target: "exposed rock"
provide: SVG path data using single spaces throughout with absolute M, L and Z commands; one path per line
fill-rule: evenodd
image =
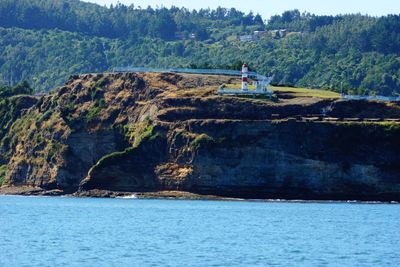
M 400 119 L 400 108 L 398 103 L 388 103 L 309 98 L 274 101 L 266 100 L 216 96 L 215 91 L 221 83 L 231 83 L 234 78 L 226 76 L 186 75 L 169 73 L 120 74 L 91 74 L 73 77 L 66 85 L 50 95 L 44 97 L 20 118 L 15 121 L 8 134 L 19 136 L 10 146 L 12 152 L 2 191 L 28 187 L 37 189 L 37 193 L 74 193 L 78 196 L 112 197 L 129 195 L 133 192 L 183 191 L 197 194 L 244 198 L 330 199 L 389 200 L 400 200 L 400 124 L 395 120 Z M 362 120 L 366 118 L 378 120 Z

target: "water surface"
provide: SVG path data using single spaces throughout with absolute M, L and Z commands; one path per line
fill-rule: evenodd
M 374 204 L 323 203 L 287 203 L 200 201 L 68 198 L 0 196 L 0 266 L 400 266 L 400 205 Z

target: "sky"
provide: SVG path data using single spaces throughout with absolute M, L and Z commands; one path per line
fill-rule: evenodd
M 400 0 L 266 0 L 262 1 L 258 0 L 174 0 L 91 0 L 84 0 L 87 2 L 91 2 L 109 6 L 111 4 L 115 4 L 119 2 L 123 4 L 129 5 L 133 3 L 136 7 L 140 6 L 145 9 L 147 6 L 158 7 L 169 7 L 173 5 L 179 7 L 185 7 L 189 9 L 211 8 L 215 8 L 219 6 L 226 7 L 234 7 L 241 11 L 258 13 L 262 15 L 264 19 L 268 19 L 271 15 L 280 14 L 287 10 L 299 9 L 301 12 L 305 11 L 319 15 L 331 15 L 355 13 L 367 14 L 373 16 L 380 16 L 390 14 L 400 14 Z

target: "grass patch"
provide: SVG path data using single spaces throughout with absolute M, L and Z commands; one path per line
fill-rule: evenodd
M 2 186 L 3 182 L 4 182 L 5 176 L 7 169 L 7 165 L 0 165 L 0 186 Z
M 85 119 L 86 122 L 89 123 L 97 119 L 98 118 L 101 111 L 106 108 L 106 104 L 104 99 L 99 99 L 94 101 L 94 105 L 89 108 L 86 114 Z
M 109 84 L 110 82 L 107 77 L 103 77 L 97 81 L 95 85 L 96 87 L 100 87 L 101 88 Z
M 329 98 L 339 98 L 341 97 L 339 93 L 331 91 L 318 89 L 299 88 L 293 87 L 284 87 L 270 86 L 270 89 L 274 91 L 275 92 L 286 93 L 291 95 L 294 97 L 308 97 Z M 224 89 L 240 89 L 242 88 L 242 84 L 224 84 Z M 248 88 L 250 91 L 255 89 L 257 88 L 253 85 L 249 85 Z
M 91 89 L 90 87 L 90 92 L 91 100 L 94 101 L 98 99 L 102 98 L 104 93 L 102 89 L 98 87 L 92 87 Z
M 340 125 L 347 128 L 352 131 L 360 132 L 360 134 L 366 134 L 370 136 L 374 136 L 379 139 L 392 140 L 393 144 L 399 142 L 398 136 L 400 135 L 400 123 L 384 121 L 382 122 L 347 122 Z
M 201 149 L 199 148 L 206 146 L 210 144 L 214 144 L 216 142 L 213 138 L 208 135 L 203 133 L 203 134 L 198 135 L 191 143 L 191 147 L 197 150 L 197 149 Z
M 271 86 L 269 87 L 273 92 L 286 93 L 291 95 L 294 97 L 308 97 L 329 98 L 339 98 L 341 97 L 339 93 L 331 91 L 318 89 L 301 88 L 291 87 L 283 87 Z M 225 89 L 241 89 L 243 85 L 239 84 L 224 84 L 223 87 Z M 253 85 L 249 85 L 248 88 L 251 91 L 256 89 L 256 86 Z
M 73 114 L 75 111 L 75 105 L 72 103 L 67 104 L 67 105 L 60 107 L 60 114 L 61 118 L 63 118 L 70 127 L 71 125 L 71 127 L 79 121 L 79 118 L 75 118 L 74 119 Z
M 126 126 L 125 130 L 125 134 L 132 146 L 127 148 L 123 151 L 114 152 L 104 156 L 96 163 L 95 169 L 110 166 L 120 162 L 128 156 L 145 140 L 154 141 L 159 135 L 154 133 L 154 126 L 150 124 L 150 120 L 147 120 L 131 125 Z
M 105 167 L 110 166 L 119 162 L 123 159 L 130 153 L 135 149 L 132 147 L 130 147 L 124 150 L 125 151 L 114 152 L 104 156 L 99 160 L 95 166 L 95 168 L 101 168 Z
M 341 98 L 340 94 L 335 92 L 331 91 L 316 89 L 301 88 L 289 87 L 278 87 L 272 86 L 271 89 L 275 92 L 287 93 L 292 95 L 295 97 L 308 97 L 329 98 Z
M 399 133 L 400 131 L 400 123 L 384 121 L 383 122 L 379 122 L 363 123 L 366 125 L 371 125 L 371 124 L 376 126 L 380 128 L 386 133 Z
M 88 123 L 94 121 L 98 116 L 102 109 L 103 108 L 97 107 L 90 107 L 88 110 L 88 111 L 85 117 L 85 121 Z
M 147 139 L 150 141 L 154 141 L 158 136 L 159 135 L 154 133 L 154 126 L 150 124 L 150 120 L 145 120 L 145 121 L 126 126 L 127 127 L 126 136 L 133 147 L 138 147 L 143 141 Z
M 152 140 L 154 140 L 153 132 L 154 128 L 154 126 L 152 125 L 148 125 L 144 128 L 143 128 L 141 132 L 135 137 L 135 141 L 134 146 L 135 147 L 139 146 L 142 142 L 144 140 L 148 138 Z
M 225 89 L 242 89 L 242 84 L 224 84 L 223 87 Z M 255 90 L 256 88 L 256 86 L 252 85 L 248 85 L 248 89 L 251 90 Z

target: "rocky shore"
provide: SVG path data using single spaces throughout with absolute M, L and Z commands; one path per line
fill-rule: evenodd
M 235 77 L 162 73 L 118 73 L 113 74 L 89 74 L 71 77 L 66 85 L 31 102 L 29 107 L 24 106 L 1 139 L 0 162 L 6 169 L 0 193 L 34 195 L 71 195 L 85 197 L 130 197 L 134 191 L 136 197 L 156 197 L 198 199 L 207 198 L 337 200 L 400 201 L 400 104 L 368 101 L 350 101 L 313 97 L 296 97 L 276 95 L 273 100 L 218 96 L 214 93 L 220 84 L 235 83 Z

